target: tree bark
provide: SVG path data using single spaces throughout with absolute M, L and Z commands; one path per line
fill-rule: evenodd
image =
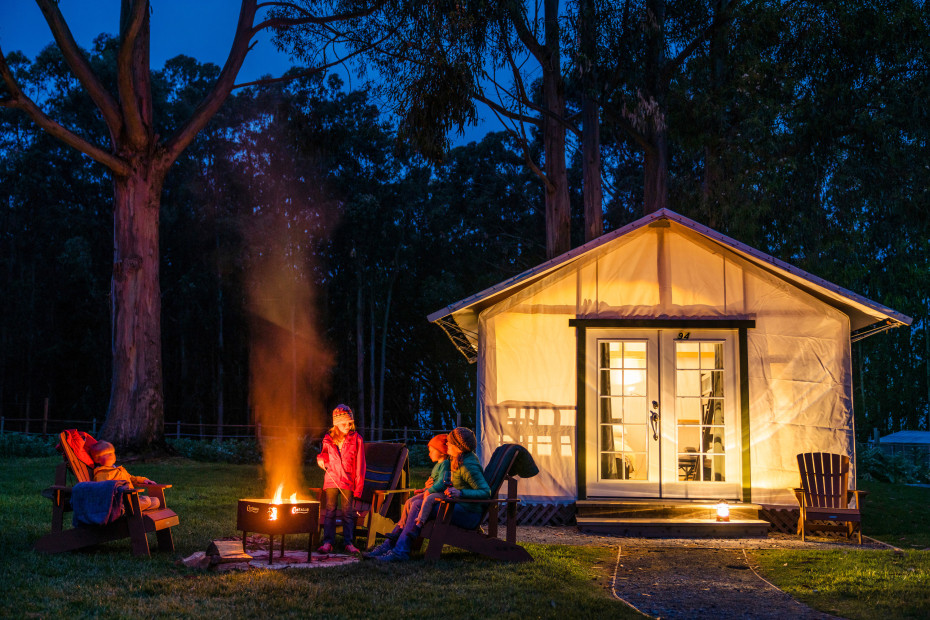
M 603 235 L 603 199 L 601 183 L 600 129 L 599 106 L 596 99 L 598 86 L 596 73 L 597 59 L 597 17 L 593 0 L 581 0 L 579 7 L 579 16 L 578 23 L 580 46 L 580 61 L 582 93 L 582 134 L 581 138 L 583 179 L 584 233 L 585 243 Z
M 668 83 L 664 73 L 666 61 L 665 11 L 666 5 L 665 0 L 648 0 L 647 9 L 649 18 L 646 65 L 646 73 L 647 87 L 645 91 L 646 105 L 644 109 L 646 130 L 645 135 L 648 145 L 644 152 L 644 214 L 649 214 L 668 206 L 668 156 L 667 133 L 665 114 Z
M 565 158 L 566 134 L 565 126 L 558 120 L 564 118 L 565 96 L 561 70 L 560 53 L 559 0 L 545 0 L 545 57 L 543 61 L 543 94 L 547 113 L 542 120 L 544 137 L 546 186 L 545 200 L 547 239 L 547 258 L 553 258 L 571 249 L 570 232 L 570 206 Z
M 667 135 L 666 128 L 661 127 L 651 129 L 649 138 L 650 146 L 644 152 L 644 214 L 649 214 L 668 206 L 668 166 Z
M 137 166 L 129 177 L 116 176 L 114 183 L 114 260 L 111 284 L 111 307 L 113 331 L 113 366 L 110 405 L 102 435 L 122 448 L 143 449 L 161 439 L 164 419 L 164 402 L 162 388 L 159 264 L 159 209 L 163 175 L 150 163 Z

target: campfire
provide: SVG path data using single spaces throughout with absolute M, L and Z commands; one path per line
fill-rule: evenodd
M 261 533 L 269 536 L 269 547 L 268 564 L 273 562 L 275 536 L 280 536 L 280 557 L 284 557 L 285 536 L 295 534 L 309 534 L 307 562 L 311 562 L 312 552 L 318 532 L 320 507 L 318 501 L 298 499 L 296 493 L 292 494 L 289 499 L 283 499 L 283 483 L 278 488 L 273 499 L 242 499 L 238 500 L 237 529 L 242 531 L 243 549 L 249 532 Z

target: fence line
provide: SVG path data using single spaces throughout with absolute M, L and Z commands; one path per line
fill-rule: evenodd
M 297 434 L 306 437 L 321 437 L 330 427 L 301 426 L 293 427 L 280 425 L 246 424 L 206 424 L 197 422 L 189 423 L 176 421 L 164 423 L 164 437 L 171 439 L 190 439 L 211 440 L 275 438 Z M 100 427 L 97 417 L 91 420 L 61 419 L 48 419 L 46 406 L 45 413 L 41 419 L 29 418 L 11 418 L 0 416 L 0 434 L 16 432 L 22 434 L 40 436 L 56 435 L 65 429 L 74 428 L 95 435 Z M 393 428 L 385 427 L 365 428 L 361 429 L 363 436 L 370 441 L 372 437 L 381 436 L 380 441 L 410 443 L 425 443 L 435 434 L 446 432 L 452 429 L 425 429 L 417 427 L 404 426 Z

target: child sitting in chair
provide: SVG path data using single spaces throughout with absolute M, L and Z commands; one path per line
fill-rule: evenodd
M 93 472 L 93 480 L 96 482 L 110 480 L 121 480 L 126 482 L 126 486 L 139 486 L 147 484 L 158 484 L 145 477 L 131 475 L 123 466 L 115 467 L 115 448 L 111 443 L 104 441 L 97 441 L 88 451 L 96 466 Z M 159 508 L 159 498 L 139 494 L 139 501 L 140 507 L 142 511 Z

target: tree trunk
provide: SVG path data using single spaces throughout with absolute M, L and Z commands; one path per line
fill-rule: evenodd
M 564 86 L 561 74 L 559 40 L 559 0 L 545 0 L 545 36 L 547 57 L 543 65 L 543 94 L 548 114 L 543 117 L 546 185 L 545 203 L 547 240 L 547 258 L 553 258 L 571 249 L 570 230 L 570 206 L 567 173 L 565 161 L 566 127 L 556 119 L 564 119 Z
M 598 103 L 590 96 L 585 94 L 582 105 L 583 119 L 582 142 L 583 168 L 583 198 L 584 208 L 585 242 L 595 239 L 603 234 L 603 199 L 601 183 L 601 166 Z
M 365 397 L 365 367 L 364 330 L 364 305 L 363 288 L 361 282 L 361 270 L 358 269 L 357 287 L 356 338 L 357 371 L 358 393 L 358 413 L 359 425 L 362 429 L 366 428 L 365 420 L 366 420 L 365 410 L 366 406 Z
M 584 235 L 585 243 L 603 235 L 603 199 L 601 183 L 601 169 L 599 120 L 599 106 L 596 99 L 598 90 L 597 76 L 595 70 L 597 63 L 597 19 L 594 0 L 581 0 L 579 8 L 579 17 L 578 24 L 581 56 L 582 114 L 582 134 L 581 139 L 583 179 Z
M 114 260 L 111 287 L 113 338 L 113 362 L 110 404 L 102 435 L 122 449 L 143 449 L 163 438 L 164 406 L 162 388 L 159 267 L 159 209 L 163 175 L 152 166 L 139 165 L 129 177 L 116 177 L 114 183 Z
M 644 214 L 649 214 L 668 206 L 668 168 L 667 135 L 665 128 L 661 126 L 651 132 L 649 148 L 645 149 L 644 156 Z

